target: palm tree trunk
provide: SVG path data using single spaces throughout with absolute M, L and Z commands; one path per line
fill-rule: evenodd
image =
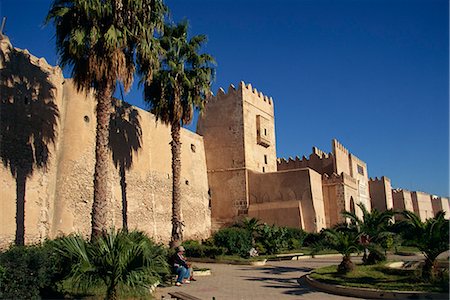
M 96 160 L 95 164 L 94 183 L 94 198 L 92 210 L 92 227 L 91 238 L 96 237 L 106 230 L 108 225 L 108 202 L 110 199 L 110 193 L 108 187 L 108 163 L 110 159 L 109 154 L 108 142 L 109 130 L 110 108 L 112 93 L 112 89 L 109 85 L 105 85 L 104 88 L 100 88 L 97 95 L 97 105 L 96 110 L 97 118 L 96 141 L 96 149 L 95 156 Z
M 172 172 L 173 176 L 172 201 L 172 228 L 171 247 L 174 247 L 183 240 L 183 232 L 181 217 L 181 194 L 180 190 L 181 174 L 181 148 L 180 133 L 181 129 L 180 122 L 179 121 L 172 123 L 171 127 L 172 143 L 171 141 L 172 159 Z
M 122 197 L 122 225 L 123 229 L 127 231 L 128 229 L 128 209 L 127 192 L 126 190 L 127 186 L 126 179 L 126 175 L 124 162 L 125 161 L 121 160 L 119 174 L 120 172 L 120 182 Z

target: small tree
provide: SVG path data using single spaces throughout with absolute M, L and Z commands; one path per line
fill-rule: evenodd
M 414 213 L 410 211 L 404 211 L 402 214 L 406 219 L 400 223 L 403 229 L 403 234 L 405 238 L 410 239 L 410 243 L 418 248 L 425 255 L 425 263 L 421 273 L 424 279 L 433 279 L 436 274 L 436 258 L 443 252 L 449 250 L 449 220 L 445 220 L 445 212 L 441 211 L 437 213 L 435 217 L 428 219 L 424 222 Z
M 241 222 L 239 225 L 239 227 L 243 228 L 249 232 L 251 234 L 252 238 L 252 246 L 256 245 L 255 244 L 255 237 L 258 232 L 258 231 L 263 225 L 261 224 L 259 219 L 255 218 L 251 218 L 245 217 Z
M 394 214 L 392 210 L 381 212 L 374 208 L 370 213 L 365 207 L 363 203 L 359 203 L 358 206 L 362 211 L 363 215 L 360 219 L 354 212 L 343 211 L 342 215 L 350 220 L 350 228 L 356 231 L 361 238 L 361 243 L 365 248 L 363 260 L 366 263 L 373 264 L 379 261 L 385 260 L 386 257 L 381 250 L 383 244 L 388 237 L 393 235 L 393 233 L 389 231 L 389 226 L 391 225 Z M 369 252 L 367 257 L 366 250 Z
M 338 267 L 338 273 L 345 274 L 352 271 L 354 268 L 354 264 L 351 260 L 351 256 L 350 256 L 352 252 L 357 252 L 360 250 L 359 239 L 359 234 L 351 230 L 341 230 L 327 229 L 323 231 L 326 239 L 324 243 L 326 247 L 339 252 L 343 257 L 342 261 Z

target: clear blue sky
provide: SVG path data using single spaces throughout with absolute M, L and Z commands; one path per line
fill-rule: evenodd
M 205 49 L 216 58 L 218 64 L 214 92 L 222 85 L 225 89 L 231 83 L 237 85 L 242 79 L 275 100 L 275 108 L 278 157 L 309 155 L 314 145 L 329 153 L 332 138 L 336 138 L 358 157 L 367 162 L 370 177 L 386 175 L 390 178 L 393 186 L 447 196 L 449 192 L 449 11 L 448 0 L 342 0 L 274 1 L 210 0 L 178 1 L 167 1 L 174 20 L 189 19 L 192 34 L 205 34 L 210 38 Z M 0 15 L 8 17 L 5 32 L 16 47 L 29 49 L 35 56 L 43 56 L 53 65 L 57 61 L 53 37 L 54 29 L 51 25 L 44 28 L 42 24 L 51 1 L 44 0 L 0 0 Z M 132 104 L 143 107 L 141 92 L 135 89 L 125 99 Z

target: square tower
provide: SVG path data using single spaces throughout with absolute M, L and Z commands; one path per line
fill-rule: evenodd
M 203 136 L 204 141 L 210 191 L 212 220 L 215 228 L 232 223 L 240 216 L 248 213 L 249 200 L 248 171 L 262 172 L 277 172 L 277 167 L 275 133 L 273 100 L 250 86 L 241 81 L 237 89 L 233 85 L 229 86 L 227 93 L 220 87 L 216 95 L 210 97 L 206 106 L 204 114 L 199 117 L 196 132 Z

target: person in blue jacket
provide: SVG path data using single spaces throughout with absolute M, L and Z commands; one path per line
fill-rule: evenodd
M 192 269 L 190 265 L 187 261 L 185 257 L 184 258 L 185 249 L 183 246 L 179 246 L 173 258 L 173 267 L 174 271 L 177 275 L 176 286 L 180 286 L 184 283 L 186 284 L 190 283 L 190 280 L 194 280 L 191 275 L 192 275 Z

